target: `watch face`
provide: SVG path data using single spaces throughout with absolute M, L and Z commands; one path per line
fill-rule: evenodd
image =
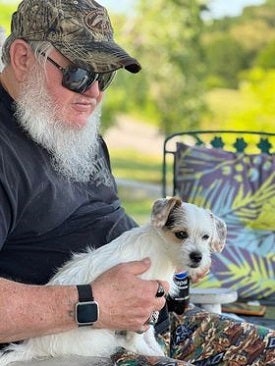
M 81 302 L 76 304 L 76 320 L 79 326 L 80 325 L 90 325 L 96 322 L 98 318 L 98 304 L 94 301 L 90 302 Z

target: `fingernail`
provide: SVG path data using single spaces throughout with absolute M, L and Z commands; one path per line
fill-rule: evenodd
M 146 264 L 151 264 L 151 261 L 149 257 L 147 257 L 143 259 L 143 262 Z

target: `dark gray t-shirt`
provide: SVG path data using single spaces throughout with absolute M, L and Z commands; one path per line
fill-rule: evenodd
M 30 138 L 18 124 L 14 116 L 13 101 L 0 85 L 0 276 L 9 278 L 27 283 L 42 284 L 47 282 L 55 270 L 68 260 L 72 252 L 79 252 L 89 245 L 98 247 L 107 243 L 125 231 L 136 225 L 134 221 L 127 216 L 121 207 L 117 195 L 115 183 L 111 175 L 112 185 L 108 187 L 96 178 L 87 183 L 79 183 L 68 180 L 58 174 L 52 167 L 49 153 Z M 106 174 L 111 174 L 110 169 L 108 151 L 102 139 L 99 156 Z

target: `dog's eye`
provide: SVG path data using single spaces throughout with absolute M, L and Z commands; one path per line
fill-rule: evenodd
M 177 231 L 179 232 L 175 232 L 175 235 L 177 238 L 182 240 L 188 238 L 188 233 L 185 231 Z
M 202 239 L 204 240 L 208 240 L 210 236 L 208 234 L 204 234 L 206 235 L 203 235 Z

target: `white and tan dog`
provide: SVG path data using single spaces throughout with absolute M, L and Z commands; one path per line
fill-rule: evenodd
M 226 227 L 224 222 L 209 211 L 188 203 L 183 202 L 176 197 L 165 199 L 159 199 L 153 204 L 151 223 L 128 231 L 108 244 L 95 250 L 91 249 L 84 253 L 76 254 L 58 272 L 48 284 L 78 284 L 89 283 L 102 273 L 119 263 L 142 259 L 149 256 L 151 260 L 151 268 L 141 276 L 142 278 L 168 281 L 173 292 L 173 275 L 177 269 L 188 270 L 192 276 L 210 265 L 211 261 L 210 256 L 212 252 L 220 252 L 224 247 L 226 235 Z M 76 354 L 86 356 L 110 356 L 118 346 L 137 353 L 147 355 L 163 355 L 163 352 L 155 339 L 153 327 L 142 334 L 127 332 L 126 336 L 118 335 L 115 331 L 95 329 L 91 327 L 83 327 L 63 333 L 33 338 L 19 344 L 11 344 L 0 355 L 0 366 L 8 365 L 10 362 L 28 360 L 36 358 Z

